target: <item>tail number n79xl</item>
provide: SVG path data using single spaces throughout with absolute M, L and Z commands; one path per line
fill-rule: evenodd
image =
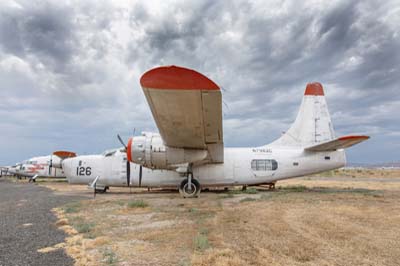
M 90 176 L 91 174 L 91 167 L 77 167 L 76 170 L 76 175 L 79 176 Z

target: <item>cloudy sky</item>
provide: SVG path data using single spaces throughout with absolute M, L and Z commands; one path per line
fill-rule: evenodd
M 207 75 L 223 88 L 224 110 L 224 138 L 226 146 L 256 146 L 271 142 L 290 126 L 296 115 L 306 83 L 317 80 L 323 84 L 332 118 L 337 135 L 359 133 L 371 135 L 370 140 L 348 150 L 348 162 L 375 162 L 400 161 L 400 3 L 396 1 L 222 1 L 31 1 L 0 1 L 0 3 L 0 165 L 11 164 L 36 155 L 45 155 L 59 149 L 73 150 L 80 154 L 98 153 L 108 148 L 118 147 L 117 132 L 126 139 L 134 132 L 157 130 L 139 84 L 139 78 L 148 69 L 162 65 L 179 65 L 195 69 Z

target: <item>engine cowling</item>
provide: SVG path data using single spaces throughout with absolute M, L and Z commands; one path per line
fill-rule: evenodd
M 145 167 L 156 169 L 169 169 L 176 168 L 180 164 L 197 162 L 203 160 L 207 157 L 207 150 L 175 148 L 164 145 L 163 141 L 160 135 L 156 133 L 149 133 L 145 132 L 140 136 L 133 137 L 129 139 L 127 147 L 127 156 L 129 161 L 139 164 Z

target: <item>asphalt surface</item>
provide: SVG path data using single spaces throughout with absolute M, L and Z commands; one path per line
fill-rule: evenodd
M 29 265 L 73 265 L 73 259 L 68 256 L 62 249 L 46 253 L 40 253 L 36 250 L 54 245 L 65 241 L 66 234 L 55 226 L 56 218 L 51 209 L 69 202 L 80 199 L 74 196 L 57 195 L 50 190 L 32 183 L 13 183 L 2 178 L 0 180 L 0 266 Z

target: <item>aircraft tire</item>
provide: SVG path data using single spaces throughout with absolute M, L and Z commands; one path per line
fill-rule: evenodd
M 96 189 L 96 193 L 106 193 L 107 189 L 107 187 L 106 187 L 102 189 Z
M 199 194 L 201 190 L 201 188 L 200 183 L 195 179 L 193 177 L 191 181 L 192 185 L 192 190 L 189 190 L 188 185 L 188 179 L 183 179 L 179 187 L 179 191 L 181 195 L 185 198 L 191 198 L 198 197 Z

